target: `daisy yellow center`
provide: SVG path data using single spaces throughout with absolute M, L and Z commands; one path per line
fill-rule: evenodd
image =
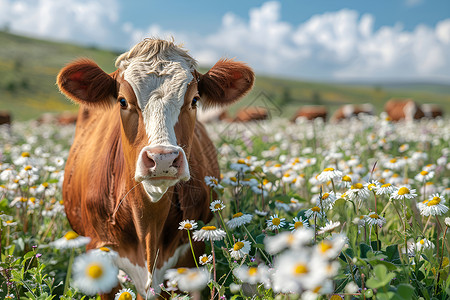
M 330 300 L 341 300 L 342 298 L 338 295 L 332 295 L 330 298 Z
M 312 290 L 312 292 L 317 294 L 320 290 L 322 287 L 320 286 L 318 286 Z M 338 298 L 342 300 L 342 298 L 341 299 L 340 297 Z M 329 298 L 332 299 L 332 298 L 333 297 Z
M 269 183 L 269 180 L 265 179 L 263 181 L 263 185 L 265 185 Z
M 29 199 L 30 201 L 31 202 L 34 204 L 36 200 L 36 198 L 35 197 L 32 197 Z
M 132 297 L 130 293 L 128 292 L 124 292 L 119 296 L 118 300 L 132 300 Z
M 7 220 L 6 223 L 8 224 L 12 224 L 14 222 L 11 220 Z
M 42 182 L 42 186 L 46 188 L 50 185 L 49 184 L 48 182 L 44 182 L 43 184 Z
M 379 219 L 379 218 L 378 214 L 374 213 L 373 213 L 369 215 L 370 218 L 375 219 Z
M 400 177 L 399 176 L 399 174 L 394 173 L 392 176 L 394 178 Z
M 248 275 L 253 276 L 255 276 L 257 273 L 257 268 L 255 267 L 250 267 L 248 270 Z
M 243 216 L 243 213 L 241 212 L 237 212 L 239 213 L 234 214 L 232 218 L 237 218 Z
M 334 168 L 325 168 L 323 171 L 325 172 L 334 171 Z
M 310 209 L 314 212 L 320 212 L 320 208 L 318 206 L 314 206 L 314 207 Z
M 371 183 L 373 184 L 369 184 L 368 187 L 368 189 L 372 191 L 375 186 L 375 184 Z
M 441 199 L 439 197 L 435 197 L 427 203 L 427 206 L 431 206 L 438 205 L 440 203 Z M 438 199 L 435 199 L 436 198 Z
M 424 176 L 429 174 L 429 172 L 428 172 L 424 170 L 425 171 L 421 171 L 420 174 Z
M 219 203 L 218 203 L 217 204 L 216 203 L 214 207 L 215 209 L 219 209 L 223 206 Z
M 274 167 L 279 168 L 281 167 L 281 164 L 275 164 Z
M 30 157 L 30 153 L 28 152 L 24 152 L 20 155 L 23 157 Z
M 101 277 L 103 273 L 103 270 L 101 265 L 94 263 L 92 263 L 87 267 L 86 272 L 86 273 L 90 278 L 97 279 Z
M 295 265 L 294 270 L 294 274 L 296 275 L 300 275 L 304 274 L 308 272 L 308 268 L 305 264 L 299 263 Z
M 329 197 L 329 193 L 325 193 L 324 195 L 323 193 L 322 200 L 328 199 L 327 198 Z
M 298 221 L 294 223 L 294 228 L 297 229 L 303 227 L 303 222 L 299 221 Z
M 31 170 L 33 168 L 29 165 L 28 165 L 24 167 L 24 170 L 27 171 Z
M 275 145 L 273 146 L 272 147 L 271 145 L 270 150 L 272 150 L 272 151 L 277 149 L 277 146 Z
M 202 227 L 203 230 L 210 231 L 218 229 L 214 226 L 206 226 Z
M 99 249 L 102 251 L 106 252 L 110 252 L 110 249 L 106 247 L 100 247 Z
M 409 189 L 405 187 L 401 187 L 398 191 L 398 195 L 402 195 L 409 194 L 410 192 L 410 190 Z
M 27 198 L 22 197 L 20 200 L 22 202 L 27 202 L 28 201 Z
M 243 159 L 239 159 L 238 162 L 240 164 L 246 164 L 245 160 Z
M 230 177 L 230 180 L 234 182 L 237 182 L 237 178 L 233 176 L 234 177 Z
M 381 186 L 383 188 L 389 187 L 392 185 L 389 183 L 387 183 Z
M 64 203 L 62 199 L 61 201 L 60 199 L 59 204 L 63 205 L 63 203 Z
M 286 173 L 282 176 L 286 177 L 290 177 L 290 174 L 288 173 Z
M 324 253 L 328 251 L 328 250 L 332 248 L 332 246 L 329 242 L 323 241 L 319 244 L 319 248 L 322 253 Z
M 351 177 L 347 175 L 346 175 L 342 177 L 342 181 L 349 182 L 351 182 Z
M 422 241 L 421 239 L 419 243 L 422 245 L 426 242 L 422 239 Z
M 201 258 L 202 263 L 207 263 L 208 259 L 208 258 L 209 257 L 205 256 Z
M 76 239 L 79 235 L 73 231 L 70 231 L 68 232 L 64 235 L 64 237 L 67 241 L 68 240 Z
M 218 183 L 216 179 L 215 179 L 211 179 L 211 183 L 212 181 L 216 186 Z
M 360 183 L 357 183 L 353 185 L 352 184 L 351 189 L 362 189 L 363 187 L 364 186 Z
M 178 268 L 177 271 L 178 274 L 184 274 L 187 270 L 187 268 Z
M 191 229 L 192 227 L 193 226 L 189 223 L 186 223 L 184 226 L 185 229 Z
M 281 221 L 280 220 L 279 218 L 273 218 L 272 220 L 272 224 L 276 226 L 279 226 Z
M 391 159 L 390 162 L 391 163 L 396 163 L 397 161 L 397 159 L 393 158 L 395 159 Z
M 239 241 L 240 242 L 236 242 L 233 248 L 235 252 L 236 251 L 237 251 L 243 248 L 244 247 L 244 243 Z

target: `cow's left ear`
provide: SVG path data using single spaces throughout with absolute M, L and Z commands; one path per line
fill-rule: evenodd
M 250 67 L 243 63 L 225 59 L 221 59 L 206 73 L 199 76 L 198 88 L 203 107 L 226 106 L 236 101 L 242 97 L 252 88 L 254 81 L 254 73 Z
M 93 61 L 86 59 L 81 59 L 70 64 L 63 68 L 58 75 L 57 80 L 57 84 L 60 90 L 68 97 L 75 102 L 85 105 L 100 107 L 108 107 L 115 103 L 115 99 L 117 96 L 117 83 L 114 78 L 114 73 L 111 75 L 105 72 Z

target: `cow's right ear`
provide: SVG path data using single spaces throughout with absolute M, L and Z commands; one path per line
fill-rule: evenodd
M 81 59 L 69 64 L 60 71 L 57 77 L 57 84 L 61 92 L 74 101 L 83 105 L 109 107 L 114 104 L 117 97 L 117 83 L 115 79 L 105 72 L 93 61 L 86 59 Z

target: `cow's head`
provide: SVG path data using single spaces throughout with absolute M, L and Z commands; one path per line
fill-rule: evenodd
M 188 161 L 195 126 L 197 106 L 207 107 L 228 105 L 240 98 L 251 89 L 254 79 L 253 71 L 245 64 L 229 60 L 220 60 L 204 75 L 195 70 L 196 61 L 184 50 L 168 41 L 153 39 L 146 39 L 135 46 L 129 51 L 119 56 L 116 62 L 117 71 L 108 75 L 93 62 L 88 60 L 79 60 L 63 68 L 58 76 L 57 83 L 61 91 L 76 102 L 94 109 L 115 109 L 120 114 L 122 142 L 127 165 L 135 167 L 134 174 L 135 180 L 141 183 L 152 201 L 158 201 L 167 190 L 178 182 L 189 180 L 190 176 Z

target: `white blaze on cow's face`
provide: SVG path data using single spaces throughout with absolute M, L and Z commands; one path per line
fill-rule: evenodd
M 148 41 L 148 45 L 144 43 L 139 44 L 129 51 L 118 58 L 116 65 L 120 70 L 124 80 L 130 84 L 136 97 L 142 116 L 148 141 L 145 146 L 141 149 L 136 162 L 135 180 L 142 183 L 151 200 L 156 203 L 169 188 L 181 180 L 187 181 L 190 177 L 188 164 L 185 152 L 177 143 L 174 127 L 177 122 L 184 100 L 188 85 L 193 79 L 192 73 L 195 67 L 195 61 L 184 51 L 168 42 L 154 46 L 154 41 Z

